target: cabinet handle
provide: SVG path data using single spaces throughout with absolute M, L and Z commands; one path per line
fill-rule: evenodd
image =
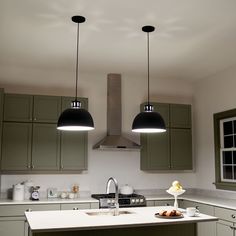
M 29 170 L 31 166 L 29 165 L 27 165 L 27 167 Z
M 231 216 L 234 220 L 236 217 L 233 213 Z
M 229 227 L 233 230 L 235 230 L 236 228 L 236 227 L 232 226 Z
M 25 210 L 27 211 L 25 212 L 31 212 L 33 210 L 30 208 Z
M 199 206 L 194 207 L 198 210 L 199 210 Z
M 170 204 L 168 203 L 166 203 L 165 206 L 170 206 Z
M 32 165 L 31 168 L 34 169 L 34 165 Z
M 35 117 L 34 120 L 35 121 L 38 119 Z
M 65 168 L 63 167 L 65 166 L 61 165 L 61 169 Z
M 79 208 L 78 207 L 74 207 L 73 210 L 79 210 Z

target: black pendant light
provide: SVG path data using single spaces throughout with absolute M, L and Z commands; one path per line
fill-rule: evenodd
M 146 105 L 144 107 L 144 111 L 139 113 L 135 118 L 132 125 L 132 130 L 133 132 L 144 133 L 158 133 L 165 132 L 166 130 L 165 123 L 163 119 L 159 113 L 155 112 L 154 111 L 153 105 L 150 104 L 149 89 L 149 33 L 154 31 L 156 27 L 151 26 L 147 25 L 149 26 L 144 26 L 142 27 L 142 31 L 147 33 L 147 57 L 148 61 L 147 65 L 148 69 L 147 73 L 148 85 L 148 101 Z
M 61 114 L 58 120 L 57 127 L 57 129 L 67 131 L 84 131 L 93 130 L 94 128 L 94 124 L 93 119 L 89 112 L 81 107 L 81 102 L 77 100 L 78 80 L 78 74 L 79 62 L 78 58 L 79 54 L 79 24 L 85 22 L 85 17 L 81 16 L 72 16 L 72 21 L 78 24 L 77 31 L 77 47 L 76 68 L 76 89 L 75 100 L 71 102 L 71 108 L 64 110 Z

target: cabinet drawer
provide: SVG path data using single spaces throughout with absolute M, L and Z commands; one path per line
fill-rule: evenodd
M 155 206 L 173 206 L 174 205 L 174 201 L 172 200 L 156 200 L 155 202 Z
M 6 205 L 0 206 L 0 216 L 23 216 L 25 211 L 30 211 L 28 210 L 35 211 L 39 211 L 56 210 L 60 210 L 60 204 L 39 204 L 37 205 Z
M 234 222 L 236 222 L 236 211 L 234 210 L 227 209 L 216 207 L 215 208 L 215 216 L 223 220 Z
M 73 210 L 86 209 L 90 209 L 90 203 L 71 203 L 69 204 L 61 204 L 61 210 Z

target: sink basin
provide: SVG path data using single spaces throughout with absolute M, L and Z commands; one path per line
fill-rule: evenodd
M 92 216 L 115 216 L 114 212 L 115 214 L 115 211 L 113 210 L 109 211 L 98 211 L 90 212 L 86 212 L 87 215 Z M 122 210 L 118 212 L 118 215 L 135 214 L 134 213 L 129 211 L 123 210 L 122 212 Z

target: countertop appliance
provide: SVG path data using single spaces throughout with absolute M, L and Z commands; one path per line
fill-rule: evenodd
M 129 207 L 141 207 L 146 206 L 146 200 L 144 196 L 142 195 L 137 194 L 133 193 L 134 194 L 128 195 L 119 194 L 118 203 L 119 201 L 119 206 L 120 208 Z M 115 201 L 115 193 L 111 193 L 107 194 L 93 194 L 90 196 L 98 200 L 99 200 L 99 208 L 108 208 L 110 204 L 114 203 Z

